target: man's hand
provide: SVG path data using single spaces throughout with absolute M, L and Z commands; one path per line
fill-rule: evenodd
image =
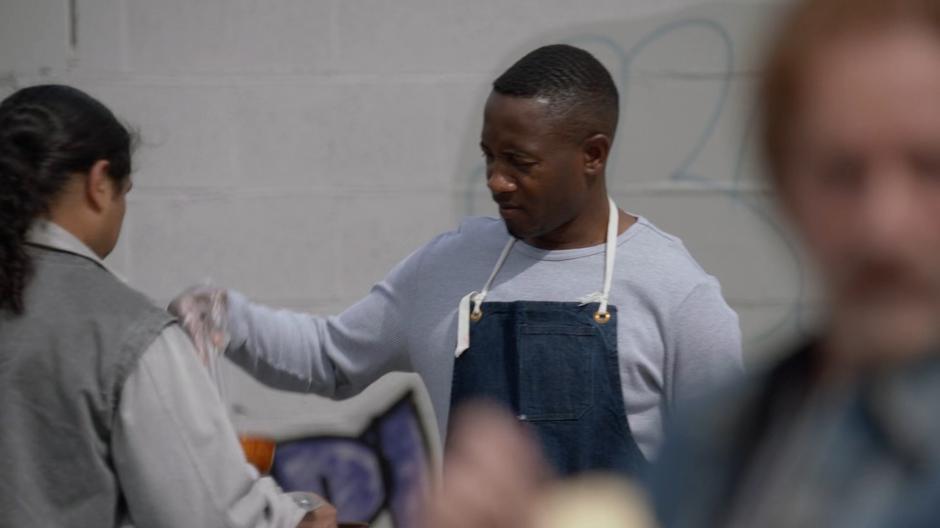
M 455 425 L 449 437 L 449 450 L 445 458 L 443 486 L 430 500 L 424 522 L 424 528 L 528 528 L 532 526 L 532 509 L 549 472 L 541 457 L 540 447 L 514 417 L 494 406 L 477 404 L 463 409 L 455 418 Z
M 319 507 L 315 510 L 307 513 L 297 528 L 337 528 L 337 511 L 332 505 L 327 503 Z
M 199 357 L 204 365 L 209 365 L 211 356 L 223 354 L 229 342 L 227 318 L 227 294 L 225 289 L 207 286 L 195 286 L 185 291 L 174 299 L 168 306 L 168 311 L 179 319 L 182 326 L 192 339 Z

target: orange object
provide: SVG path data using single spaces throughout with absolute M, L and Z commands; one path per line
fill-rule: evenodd
M 257 468 L 260 473 L 267 474 L 270 470 L 272 466 L 276 447 L 276 442 L 267 438 L 251 436 L 239 436 L 239 440 L 246 457 L 247 461 Z

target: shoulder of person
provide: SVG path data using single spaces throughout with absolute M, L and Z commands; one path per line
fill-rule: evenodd
M 46 251 L 36 259 L 36 279 L 33 288 L 54 290 L 55 294 L 47 298 L 55 299 L 58 304 L 72 309 L 73 319 L 77 321 L 92 317 L 118 317 L 122 319 L 135 316 L 149 318 L 165 319 L 169 323 L 174 319 L 143 293 L 127 284 L 102 266 L 84 257 L 63 252 Z
M 490 252 L 494 250 L 498 252 L 510 237 L 503 221 L 495 217 L 468 217 L 462 220 L 457 229 L 439 235 L 426 245 L 424 249 L 430 253 L 442 253 L 450 255 L 456 252 Z
M 666 295 L 678 303 L 686 299 L 696 288 L 705 287 L 720 289 L 718 281 L 704 270 L 687 249 L 680 238 L 662 230 L 644 217 L 639 217 L 637 223 L 631 228 L 637 231 L 632 237 L 622 244 L 617 256 L 622 255 L 631 264 L 620 279 L 635 282 L 635 286 L 655 293 L 659 296 Z
M 746 446 L 750 440 L 747 436 L 754 433 L 768 389 L 770 377 L 770 368 L 758 368 L 753 372 L 730 378 L 705 391 L 697 398 L 686 402 L 675 410 L 665 424 L 666 434 L 674 441 L 668 442 L 660 457 L 679 456 L 685 458 L 692 453 L 698 453 L 699 463 L 709 465 L 721 460 L 726 460 L 729 454 L 734 451 L 729 443 L 742 447 Z M 677 450 L 689 452 L 685 454 L 674 452 Z
M 809 375 L 812 342 L 806 342 L 770 357 L 759 359 L 750 366 L 747 373 L 742 376 L 732 378 L 703 395 L 698 403 L 690 406 L 678 416 L 678 422 L 688 435 L 692 429 L 699 432 L 698 441 L 717 450 L 719 445 L 731 438 L 739 438 L 739 445 L 746 446 L 748 440 L 756 441 L 764 431 L 767 421 L 773 418 L 773 412 L 782 408 L 791 408 L 793 403 L 781 405 L 781 401 L 807 390 Z M 751 438 L 740 438 L 742 434 Z

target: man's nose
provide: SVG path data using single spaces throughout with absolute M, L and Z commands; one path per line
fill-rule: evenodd
M 513 192 L 517 189 L 517 185 L 515 181 L 512 177 L 508 176 L 502 171 L 495 167 L 487 168 L 487 186 L 492 194 L 496 195 Z
M 861 211 L 862 218 L 858 220 L 863 223 L 871 245 L 885 249 L 894 247 L 918 229 L 918 190 L 916 185 L 917 177 L 901 167 L 877 168 L 871 176 L 865 198 L 865 205 Z

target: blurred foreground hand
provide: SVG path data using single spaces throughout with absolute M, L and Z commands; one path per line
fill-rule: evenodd
M 492 404 L 471 404 L 460 409 L 454 417 L 454 423 L 449 433 L 443 480 L 439 488 L 429 501 L 423 528 L 532 528 L 531 508 L 547 479 L 548 472 L 535 439 L 509 414 Z
M 550 490 L 540 496 L 533 508 L 533 528 L 652 528 L 656 526 L 645 496 L 638 489 L 621 479 L 609 476 L 594 475 L 581 477 L 560 482 L 552 486 Z
M 589 476 L 563 481 L 553 481 L 535 438 L 512 415 L 491 404 L 472 404 L 456 412 L 454 425 L 449 435 L 442 486 L 432 496 L 424 518 L 424 528 L 652 528 L 654 524 L 643 496 L 625 481 L 611 477 Z

